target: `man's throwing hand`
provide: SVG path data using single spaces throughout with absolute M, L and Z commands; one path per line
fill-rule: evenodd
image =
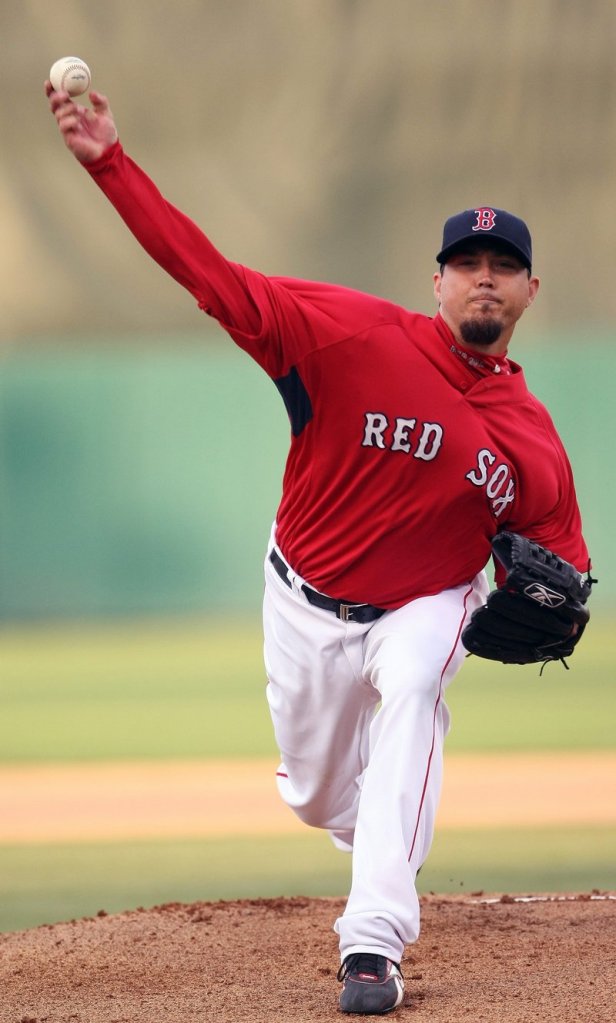
M 64 91 L 55 91 L 49 79 L 45 83 L 45 92 L 49 100 L 50 109 L 56 120 L 67 147 L 81 163 L 86 164 L 97 160 L 118 138 L 116 126 L 106 97 L 95 91 L 89 93 L 92 108 L 79 105 Z

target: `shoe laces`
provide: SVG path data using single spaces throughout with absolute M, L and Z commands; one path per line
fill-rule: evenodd
M 348 956 L 342 964 L 338 972 L 337 978 L 340 982 L 344 980 L 350 975 L 361 975 L 361 979 L 365 981 L 372 981 L 377 982 L 385 978 L 387 967 L 387 959 L 383 956 L 371 953 L 356 953 Z

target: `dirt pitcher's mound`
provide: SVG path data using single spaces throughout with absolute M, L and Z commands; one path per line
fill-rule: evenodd
M 343 900 L 296 898 L 170 905 L 44 927 L 0 936 L 0 1019 L 6 1023 L 269 1023 L 342 1023 L 337 1008 L 337 946 L 331 925 L 343 907 Z M 430 1023 L 537 1023 L 613 1023 L 616 1009 L 616 895 L 599 894 L 524 900 L 503 896 L 490 899 L 478 893 L 472 897 L 427 897 L 423 899 L 423 932 L 418 944 L 409 949 L 402 965 L 407 987 L 406 1003 L 387 1018 Z

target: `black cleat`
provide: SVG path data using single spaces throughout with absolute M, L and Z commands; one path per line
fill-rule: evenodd
M 340 996 L 340 1010 L 347 1013 L 364 1014 L 384 1014 L 399 1006 L 402 1002 L 404 994 L 404 983 L 399 965 L 381 955 L 368 953 L 355 953 L 346 957 L 338 973 L 338 980 L 342 982 L 343 986 Z

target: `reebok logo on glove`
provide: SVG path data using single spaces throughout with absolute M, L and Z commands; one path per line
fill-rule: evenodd
M 524 594 L 538 603 L 550 607 L 556 607 L 564 603 L 566 599 L 563 594 L 555 592 L 538 583 L 530 585 L 524 589 Z

